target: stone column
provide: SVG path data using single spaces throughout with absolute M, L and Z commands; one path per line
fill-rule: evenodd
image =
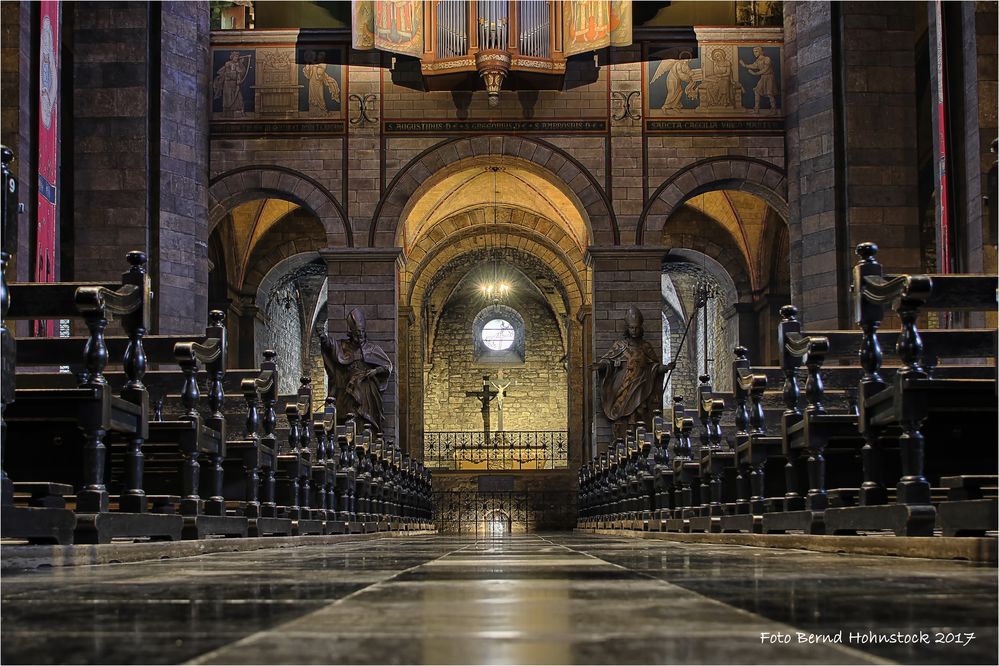
M 382 347 L 394 365 L 394 371 L 383 397 L 385 420 L 383 428 L 386 439 L 397 439 L 399 394 L 398 385 L 398 262 L 402 253 L 401 248 L 332 248 L 319 251 L 326 264 L 329 290 L 328 297 L 329 334 L 334 335 L 346 334 L 346 316 L 354 308 L 360 308 L 365 314 L 368 339 Z
M 38 122 L 37 115 L 31 114 L 32 104 L 31 62 L 38 54 L 32 51 L 32 29 L 35 25 L 29 3 L 8 2 L 0 5 L 0 40 L 4 65 L 0 72 L 3 93 L 0 105 L 2 112 L 0 127 L 0 143 L 14 151 L 13 171 L 19 182 L 19 201 L 26 212 L 18 215 L 18 245 L 7 273 L 8 282 L 32 281 L 31 258 L 33 252 L 30 229 L 36 219 L 37 185 L 37 174 L 32 174 L 31 139 L 33 128 Z M 16 322 L 18 336 L 28 336 L 28 322 Z M 65 72 L 60 85 L 66 85 L 67 78 Z
M 576 376 L 581 385 L 569 402 L 570 414 L 570 426 L 581 421 L 583 431 L 578 435 L 581 442 L 581 463 L 589 462 L 595 452 L 592 427 L 594 410 L 593 395 L 593 373 L 588 370 L 592 360 L 593 346 L 592 307 L 584 304 L 577 313 L 575 319 L 575 328 L 578 332 L 579 340 L 574 344 L 579 350 L 578 371 L 570 377 L 570 393 L 578 387 L 573 386 Z M 578 408 L 582 413 L 578 420 L 572 411 Z M 576 362 L 576 355 L 571 361 Z
M 591 246 L 587 251 L 586 260 L 592 271 L 592 311 L 593 331 L 592 340 L 592 360 L 599 359 L 625 331 L 625 315 L 630 306 L 636 306 L 644 315 L 644 337 L 661 353 L 662 325 L 661 321 L 662 301 L 661 273 L 665 248 L 654 246 Z M 588 366 L 585 370 L 591 374 L 590 382 L 593 386 L 593 449 L 599 453 L 606 450 L 611 438 L 611 428 L 600 407 L 599 389 Z
M 155 293 L 152 333 L 203 333 L 207 317 L 208 164 L 209 10 L 206 3 L 167 3 L 121 2 L 117 3 L 67 3 L 62 11 L 73 13 L 73 63 L 63 69 L 62 83 L 73 95 L 71 143 L 63 142 L 63 173 L 73 173 L 63 189 L 72 190 L 74 265 L 74 280 L 117 279 L 129 250 L 145 250 Z
M 793 299 L 801 308 L 801 317 L 810 327 L 849 327 L 849 284 L 855 244 L 871 240 L 883 248 L 879 257 L 892 272 L 919 271 L 919 227 L 917 201 L 916 123 L 913 6 L 886 2 L 812 3 L 785 3 L 785 80 L 787 120 L 788 188 Z
M 229 331 L 238 331 L 237 336 L 230 335 L 229 341 L 230 357 L 235 365 L 229 367 L 246 368 L 257 368 L 263 359 L 255 355 L 254 342 L 255 321 L 259 316 L 259 309 L 256 305 L 252 296 L 240 296 L 230 304 L 227 319 Z
M 396 371 L 399 388 L 399 416 L 400 428 L 398 432 L 397 443 L 403 452 L 408 452 L 410 456 L 422 458 L 422 451 L 417 455 L 417 449 L 422 449 L 422 442 L 417 443 L 418 419 L 412 413 L 414 405 L 413 397 L 422 394 L 418 387 L 422 373 L 422 365 L 413 365 L 411 350 L 411 328 L 416 320 L 412 306 L 399 307 L 398 316 L 398 357 L 399 361 Z
M 951 228 L 953 265 L 958 272 L 996 271 L 996 247 L 997 239 L 995 211 L 996 202 L 992 202 L 991 221 L 987 217 L 984 202 L 987 191 L 988 173 L 995 163 L 995 157 L 988 149 L 997 136 L 997 117 L 995 101 L 997 92 L 996 20 L 997 11 L 995 2 L 962 2 L 942 5 L 945 32 L 943 50 L 945 84 L 949 91 L 946 111 L 949 193 L 949 221 Z M 931 2 L 925 5 L 929 25 L 930 85 L 932 91 L 936 91 L 939 84 L 936 66 L 941 47 L 936 38 L 938 24 L 935 4 Z M 933 150 L 935 187 L 939 172 L 938 164 L 940 128 L 936 92 L 931 94 Z M 941 208 L 937 198 L 936 219 L 938 249 L 941 244 L 940 231 Z M 935 270 L 942 270 L 940 249 Z

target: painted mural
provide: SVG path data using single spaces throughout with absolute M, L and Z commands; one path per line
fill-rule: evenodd
M 341 55 L 339 51 L 328 52 L 321 50 L 305 49 L 299 51 L 299 82 L 301 86 L 299 97 L 299 111 L 312 116 L 341 116 L 342 103 L 341 94 L 341 68 L 339 60 Z
M 228 118 L 239 118 L 254 110 L 254 100 L 252 91 L 254 76 L 254 52 L 250 50 L 218 50 L 213 53 L 213 65 L 214 77 L 212 82 L 213 112 L 219 113 Z
M 772 43 L 746 44 L 701 41 L 696 50 L 681 50 L 647 62 L 645 74 L 647 109 L 647 118 L 737 117 L 774 116 L 782 114 L 781 81 L 781 46 Z
M 268 122 L 267 131 L 280 133 L 341 132 L 346 102 L 344 98 L 345 50 L 342 45 L 319 44 L 303 47 L 290 44 L 286 46 L 263 47 L 252 49 L 228 49 L 223 44 L 213 50 L 212 111 L 213 131 L 221 133 L 241 133 L 264 130 L 261 122 Z
M 626 46 L 632 44 L 632 15 L 631 2 L 623 0 L 572 0 L 564 4 L 563 23 L 565 38 L 564 46 L 566 55 L 572 55 L 600 49 L 610 46 Z

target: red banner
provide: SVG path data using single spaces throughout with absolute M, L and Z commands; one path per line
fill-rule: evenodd
M 52 282 L 56 280 L 57 254 L 57 219 L 58 145 L 59 132 L 58 123 L 58 92 L 60 80 L 59 53 L 60 2 L 56 0 L 41 0 L 40 5 L 39 93 L 38 158 L 38 204 L 35 259 L 35 282 Z M 35 335 L 55 335 L 55 321 L 36 322 Z

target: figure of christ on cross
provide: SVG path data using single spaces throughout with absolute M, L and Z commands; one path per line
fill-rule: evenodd
M 503 384 L 504 374 L 504 370 L 500 368 L 497 378 L 497 382 L 491 382 L 491 386 L 495 389 L 496 394 L 495 397 L 498 411 L 497 426 L 497 432 L 502 434 L 505 430 L 504 425 L 504 405 L 507 394 L 507 390 L 513 382 L 508 380 Z
M 474 397 L 480 400 L 481 404 L 481 411 L 483 422 L 484 443 L 488 443 L 490 436 L 490 415 L 489 404 L 492 399 L 497 396 L 497 391 L 490 390 L 490 380 L 489 375 L 483 375 L 483 382 L 481 391 L 466 391 L 466 397 Z

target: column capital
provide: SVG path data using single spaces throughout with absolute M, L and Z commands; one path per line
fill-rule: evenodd
M 332 262 L 392 262 L 401 263 L 403 249 L 399 247 L 381 248 L 328 248 L 319 250 L 320 257 L 328 264 Z
M 607 246 L 589 246 L 586 250 L 584 257 L 587 266 L 592 266 L 594 261 L 604 259 L 661 259 L 667 255 L 669 248 L 656 245 L 611 245 Z

